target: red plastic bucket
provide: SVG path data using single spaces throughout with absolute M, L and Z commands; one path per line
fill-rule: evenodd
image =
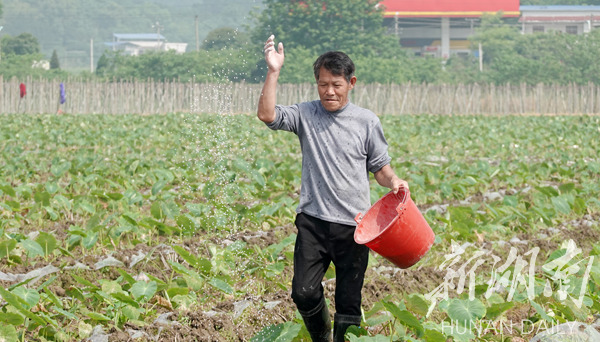
M 354 218 L 358 225 L 354 234 L 354 240 L 359 244 L 364 244 L 399 267 L 408 268 L 420 260 L 432 246 L 435 236 L 432 230 L 410 197 L 409 189 L 401 188 L 397 194 L 390 192 L 377 201 L 364 215 L 360 213 Z

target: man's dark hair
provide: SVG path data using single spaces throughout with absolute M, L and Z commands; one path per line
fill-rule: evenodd
M 345 53 L 338 51 L 330 51 L 323 54 L 317 58 L 313 65 L 314 74 L 317 81 L 319 78 L 319 74 L 321 67 L 323 67 L 334 75 L 339 76 L 344 76 L 349 83 L 354 74 L 355 70 L 355 66 L 352 60 Z

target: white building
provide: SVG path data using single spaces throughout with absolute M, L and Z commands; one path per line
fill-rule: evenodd
M 521 15 L 519 21 L 522 26 L 522 32 L 526 34 L 549 32 L 562 32 L 570 34 L 583 34 L 600 27 L 600 6 L 525 6 L 520 6 Z
M 392 33 L 398 36 L 400 44 L 405 48 L 412 50 L 416 55 L 440 57 L 446 59 L 453 55 L 471 54 L 473 50 L 467 38 L 475 33 L 475 29 L 479 24 L 482 16 L 488 14 L 498 14 L 507 19 L 514 18 L 515 23 L 519 15 L 519 0 L 385 0 L 379 1 L 379 6 L 383 7 L 384 23 Z
M 125 54 L 135 56 L 139 55 L 145 52 L 154 51 L 166 51 L 173 50 L 180 54 L 185 52 L 187 47 L 187 43 L 171 43 L 167 42 L 165 37 L 159 34 L 154 33 L 136 34 L 119 34 L 115 33 L 113 36 L 113 41 L 105 43 L 107 45 L 111 47 L 113 51 L 121 50 L 125 52 Z
M 481 17 L 486 14 L 500 14 L 507 23 L 521 25 L 522 33 L 527 34 L 539 32 L 562 32 L 572 34 L 584 34 L 596 28 L 600 28 L 600 6 L 520 6 L 518 0 L 381 0 L 378 6 L 383 6 L 384 22 L 390 32 L 394 33 L 403 47 L 412 51 L 417 55 L 441 57 L 445 59 L 452 55 L 464 55 L 473 54 L 478 55 L 477 48 L 470 45 L 469 37 L 473 35 L 481 22 Z

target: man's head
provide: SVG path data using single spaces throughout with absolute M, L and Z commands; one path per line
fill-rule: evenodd
M 355 67 L 353 62 L 345 53 L 337 51 L 331 51 L 325 53 L 318 58 L 313 65 L 314 74 L 317 82 L 320 99 L 325 109 L 329 111 L 336 111 L 344 107 L 349 102 L 348 95 L 349 91 L 353 88 L 356 82 L 356 78 L 354 75 Z
M 349 83 L 354 75 L 355 67 L 353 61 L 345 53 L 338 51 L 330 51 L 323 54 L 315 61 L 313 65 L 314 75 L 317 81 L 319 80 L 319 73 L 322 67 L 323 67 L 329 71 L 334 75 L 339 76 L 343 76 Z

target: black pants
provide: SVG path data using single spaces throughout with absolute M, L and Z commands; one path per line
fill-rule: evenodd
M 353 235 L 355 230 L 354 226 L 329 222 L 301 213 L 297 215 L 295 224 L 298 230 L 294 254 L 294 275 L 292 285 L 292 298 L 301 314 L 308 315 L 321 308 L 324 299 L 323 288 L 321 283 L 331 261 L 335 264 L 336 276 L 335 305 L 337 314 L 357 316 L 361 315 L 361 292 L 368 260 L 369 250 L 365 245 L 360 245 L 354 242 Z

